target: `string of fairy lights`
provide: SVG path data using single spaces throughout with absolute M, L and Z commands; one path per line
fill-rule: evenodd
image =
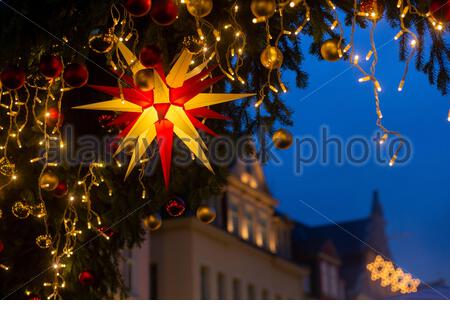
M 8 118 L 8 128 L 1 127 L 0 157 L 0 174 L 6 178 L 0 189 L 4 189 L 23 177 L 8 153 L 12 146 L 22 149 L 22 135 L 30 128 L 37 128 L 41 138 L 38 144 L 39 155 L 29 160 L 30 164 L 39 166 L 40 172 L 36 187 L 37 203 L 27 203 L 21 200 L 14 203 L 11 210 L 15 217 L 22 220 L 33 216 L 42 222 L 44 232 L 36 238 L 36 246 L 51 253 L 51 276 L 42 285 L 49 289 L 47 299 L 61 299 L 61 290 L 67 286 L 63 271 L 75 253 L 79 236 L 86 230 L 92 230 L 107 241 L 110 237 L 110 230 L 102 224 L 101 213 L 94 212 L 91 193 L 100 188 L 105 188 L 109 196 L 113 196 L 113 186 L 109 185 L 103 175 L 107 164 L 92 161 L 87 167 L 79 166 L 77 180 L 70 186 L 64 185 L 60 195 L 66 202 L 60 225 L 54 228 L 54 235 L 50 231 L 44 192 L 56 190 L 62 183 L 53 171 L 62 165 L 49 160 L 50 150 L 56 145 L 63 150 L 65 146 L 60 129 L 62 124 L 62 102 L 65 93 L 84 84 L 69 84 L 63 76 L 45 77 L 40 74 L 31 74 L 16 88 L 10 89 L 0 86 L 0 105 Z M 383 118 L 379 94 L 383 90 L 376 74 L 378 54 L 375 38 L 376 26 L 383 13 L 376 0 L 365 0 L 369 5 L 362 6 L 360 1 L 354 0 L 350 40 L 346 43 L 344 27 L 339 18 L 339 8 L 330 0 L 326 0 L 332 19 L 329 25 L 331 31 L 338 30 L 338 38 L 323 42 L 321 53 L 325 60 L 334 61 L 344 58 L 361 73 L 359 83 L 372 82 L 377 119 L 376 124 L 383 133 L 379 141 L 382 145 L 391 135 L 401 137 L 399 133 L 385 128 L 382 123 Z M 228 22 L 219 26 L 205 19 L 213 10 L 213 0 L 205 1 L 180 0 L 195 20 L 196 36 L 186 36 L 183 44 L 193 56 L 191 64 L 201 67 L 214 60 L 221 72 L 231 81 L 245 85 L 247 81 L 239 72 L 245 61 L 247 42 L 246 33 L 239 22 L 238 14 L 244 2 L 235 1 L 227 10 Z M 254 107 L 259 110 L 269 93 L 274 94 L 284 93 L 288 90 L 282 79 L 283 55 L 280 41 L 285 36 L 295 42 L 311 19 L 311 8 L 305 0 L 271 1 L 251 0 L 250 7 L 253 17 L 249 17 L 254 24 L 263 24 L 265 28 L 265 47 L 260 56 L 261 63 L 267 70 L 267 81 L 260 87 Z M 133 52 L 139 42 L 139 35 L 134 26 L 133 15 L 123 8 L 113 4 L 110 11 L 112 25 L 108 27 L 106 32 L 96 32 L 91 35 L 88 42 L 90 48 L 96 52 L 106 55 L 108 64 L 116 76 L 122 102 L 124 102 L 123 88 L 128 86 L 122 79 L 129 72 L 140 74 L 136 70 L 145 69 Z M 422 13 L 408 0 L 398 0 L 397 6 L 400 24 L 400 29 L 393 39 L 408 37 L 411 49 L 405 63 L 405 68 L 398 87 L 399 93 L 404 88 L 410 63 L 420 45 L 418 37 L 405 23 L 406 15 L 415 15 L 427 20 L 437 32 L 444 30 L 444 24 L 428 12 Z M 365 56 L 366 61 L 372 60 L 369 70 L 363 68 L 355 47 L 356 22 L 361 16 L 370 20 L 370 49 Z M 154 151 L 138 161 L 141 166 L 138 178 L 143 200 L 150 196 L 143 181 L 146 165 L 157 155 Z M 299 14 L 302 18 L 300 24 L 291 29 L 285 26 L 285 14 Z M 271 21 L 276 14 L 280 32 L 274 37 L 271 32 Z M 389 275 L 389 284 L 398 291 L 410 292 L 415 289 L 405 289 L 399 283 L 395 284 Z M 394 165 L 402 146 L 401 141 L 388 165 Z M 129 43 L 130 54 L 126 55 L 120 48 L 123 43 Z M 412 287 L 417 288 L 418 281 L 405 277 L 402 283 L 413 283 Z M 61 70 L 68 70 L 73 64 L 64 65 L 61 59 Z M 0 270 L 8 271 L 11 267 L 0 263 Z M 386 286 L 388 281 L 377 274 L 373 279 L 384 279 Z M 377 265 L 370 265 L 372 272 L 377 269 Z M 385 270 L 398 272 L 388 266 Z M 121 163 L 116 159 L 116 165 L 122 167 Z M 85 221 L 87 225 L 81 225 L 79 221 Z M 376 263 L 381 264 L 381 260 L 377 258 Z M 225 43 L 224 39 L 232 39 Z

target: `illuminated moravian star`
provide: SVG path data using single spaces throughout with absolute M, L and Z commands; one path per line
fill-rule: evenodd
M 196 157 L 212 172 L 214 172 L 205 154 L 207 147 L 196 129 L 215 135 L 200 119 L 210 118 L 226 120 L 224 116 L 208 108 L 209 106 L 232 101 L 248 97 L 255 94 L 213 93 L 201 93 L 220 80 L 223 76 L 211 77 L 211 71 L 215 68 L 208 68 L 206 61 L 189 71 L 193 55 L 185 49 L 181 53 L 166 77 L 161 66 L 156 67 L 153 73 L 153 88 L 147 91 L 140 89 L 131 76 L 125 75 L 120 78 L 128 85 L 122 88 L 116 87 L 90 85 L 91 88 L 114 97 L 112 100 L 74 107 L 80 109 L 121 112 L 121 114 L 110 124 L 115 125 L 126 125 L 119 135 L 124 141 L 135 140 L 135 145 L 125 177 L 126 179 L 133 169 L 145 155 L 147 149 L 155 139 L 158 144 L 160 157 L 166 188 L 169 186 L 172 155 L 173 133 L 177 136 Z M 122 42 L 118 42 L 119 49 L 129 66 L 134 76 L 144 68 L 133 54 Z M 122 143 L 116 151 L 115 156 L 124 149 L 126 143 Z

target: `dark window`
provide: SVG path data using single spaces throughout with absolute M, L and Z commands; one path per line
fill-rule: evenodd
M 234 300 L 238 300 L 241 299 L 241 294 L 240 289 L 241 291 L 240 285 L 241 287 L 239 279 L 235 279 L 237 278 L 233 279 L 232 288 L 233 294 L 233 298 Z
M 249 300 L 253 300 L 257 298 L 256 297 L 255 289 L 254 285 L 250 284 L 249 284 L 247 288 L 247 292 L 248 298 Z
M 223 273 L 218 273 L 217 278 L 217 298 L 220 300 L 224 300 L 226 299 L 225 284 L 225 277 Z
M 201 299 L 206 300 L 210 298 L 209 285 L 209 270 L 207 267 L 203 266 L 200 268 L 201 286 Z
M 157 300 L 158 298 L 158 284 L 157 265 L 154 263 L 150 265 L 150 299 L 153 300 Z

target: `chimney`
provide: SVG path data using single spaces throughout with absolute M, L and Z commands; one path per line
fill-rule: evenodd
M 372 202 L 371 215 L 373 216 L 377 215 L 379 216 L 383 216 L 383 209 L 381 204 L 379 200 L 379 194 L 377 190 L 376 189 L 373 193 Z

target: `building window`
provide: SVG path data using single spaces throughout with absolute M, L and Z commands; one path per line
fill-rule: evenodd
M 256 298 L 256 294 L 254 285 L 250 284 L 249 284 L 247 288 L 247 292 L 248 300 L 255 300 Z
M 337 298 L 339 294 L 339 290 L 338 277 L 337 270 L 336 266 L 332 265 L 329 265 L 328 271 L 329 269 L 330 283 L 330 293 L 333 298 Z
M 154 263 L 153 262 L 150 266 L 150 299 L 153 300 L 157 300 L 158 298 L 158 284 L 157 265 Z
M 339 295 L 339 286 L 338 271 L 336 266 L 328 263 L 324 261 L 321 261 L 320 264 L 321 289 L 324 294 L 331 298 L 337 298 Z
M 254 242 L 254 226 L 253 217 L 251 213 L 247 211 L 245 213 L 245 224 L 243 227 L 242 233 L 242 237 L 246 240 L 251 241 L 249 242 Z
M 321 291 L 326 295 L 328 295 L 329 290 L 328 289 L 328 270 L 327 263 L 324 261 L 320 261 L 320 271 L 321 287 Z
M 218 273 L 217 278 L 217 296 L 219 300 L 225 300 L 226 298 L 225 278 L 225 275 L 222 273 Z
M 276 253 L 277 251 L 277 245 L 278 247 L 277 238 L 277 231 L 275 227 L 273 227 L 271 231 L 270 238 L 269 248 L 272 253 Z
M 267 300 L 269 299 L 269 295 L 268 290 L 264 289 L 263 288 L 261 295 L 262 300 Z
M 201 299 L 205 300 L 210 299 L 210 292 L 209 273 L 209 268 L 204 266 L 203 265 L 200 269 L 201 290 Z
M 239 215 L 237 206 L 233 203 L 230 203 L 228 218 L 228 226 L 227 228 L 230 233 L 239 234 Z
M 267 224 L 265 220 L 261 219 L 259 223 L 259 232 L 260 242 L 258 245 L 264 248 L 268 248 L 268 231 Z
M 241 287 L 240 280 L 236 278 L 234 280 L 233 278 L 232 286 L 233 298 L 234 300 L 238 300 L 241 299 Z

